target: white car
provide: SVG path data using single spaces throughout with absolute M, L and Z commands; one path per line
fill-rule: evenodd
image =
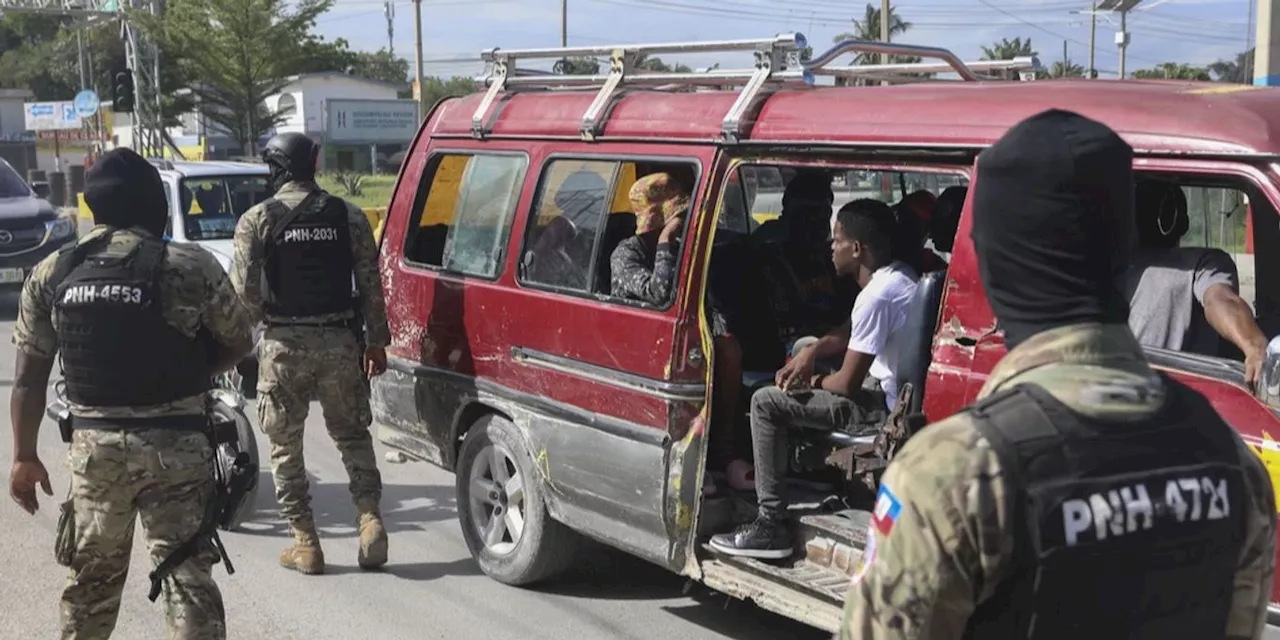
M 213 161 L 203 162 L 152 160 L 162 176 L 170 213 L 166 236 L 175 241 L 196 243 L 212 252 L 225 269 L 229 270 L 234 253 L 233 242 L 236 223 L 242 214 L 271 195 L 268 185 L 268 170 L 264 164 Z M 257 369 L 256 355 L 251 355 L 237 367 L 242 377 L 242 390 L 250 399 L 256 395 Z M 255 331 L 255 345 L 263 333 L 260 326 Z

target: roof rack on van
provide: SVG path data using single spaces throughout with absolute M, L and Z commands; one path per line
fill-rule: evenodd
M 804 34 L 792 32 L 761 39 L 507 50 L 496 48 L 482 52 L 482 60 L 491 66 L 488 74 L 475 80 L 488 90 L 472 116 L 472 136 L 482 138 L 489 132 L 485 120 L 501 93 L 535 89 L 600 87 L 598 93 L 582 117 L 580 132 L 584 140 L 593 140 L 603 131 L 603 115 L 621 85 L 678 90 L 708 88 L 740 87 L 739 95 L 723 119 L 722 135 L 726 141 L 737 141 L 743 133 L 742 120 L 757 98 L 786 85 L 812 86 L 817 75 L 899 82 L 919 82 L 921 73 L 955 72 L 963 81 L 998 79 L 978 73 L 1027 71 L 1040 68 L 1035 57 L 965 63 L 949 50 L 942 48 L 849 39 L 841 42 L 811 60 L 800 62 L 799 55 L 808 45 Z M 755 67 L 740 69 L 712 69 L 681 73 L 648 72 L 634 68 L 638 57 L 663 54 L 718 53 L 749 50 L 755 54 Z M 563 60 L 571 57 L 609 56 L 611 69 L 605 75 L 575 75 L 552 72 L 536 72 L 516 66 L 517 60 Z M 831 65 L 838 57 L 850 52 L 916 56 L 938 62 L 839 66 Z

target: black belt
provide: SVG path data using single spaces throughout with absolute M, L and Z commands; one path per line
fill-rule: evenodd
M 72 416 L 72 429 L 77 430 L 88 429 L 114 431 L 122 431 L 146 429 L 159 429 L 200 432 L 208 430 L 209 420 L 205 415 L 175 415 L 173 416 L 108 418 L 104 417 L 88 417 Z

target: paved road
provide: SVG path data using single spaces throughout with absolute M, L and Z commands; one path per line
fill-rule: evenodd
M 278 553 L 287 543 L 284 525 L 276 518 L 269 474 L 264 476 L 251 532 L 222 535 L 237 570 L 234 577 L 215 567 L 228 609 L 229 637 L 278 640 L 476 638 L 689 640 L 794 638 L 800 640 L 827 638 L 826 634 L 699 588 L 683 596 L 684 580 L 651 565 L 613 552 L 595 552 L 596 566 L 536 592 L 506 587 L 479 574 L 464 545 L 455 515 L 453 477 L 425 464 L 383 465 L 385 488 L 384 510 L 391 537 L 391 562 L 384 572 L 365 573 L 357 569 L 355 529 L 342 466 L 318 419 L 308 422 L 307 451 L 315 504 L 330 574 L 308 578 L 276 567 Z M 66 574 L 52 559 L 52 543 L 57 500 L 42 496 L 41 510 L 30 518 L 6 497 L 0 503 L 0 543 L 4 560 L 0 575 L 0 638 L 56 638 L 57 602 Z M 115 638 L 164 638 L 161 607 L 146 600 L 148 565 L 138 540 Z M 41 455 L 52 475 L 56 499 L 66 493 L 65 447 L 47 419 L 41 432 Z M 12 295 L 0 296 L 0 383 L 12 385 L 13 348 L 9 343 L 16 300 Z M 0 462 L 7 466 L 12 457 L 8 423 L 0 436 Z

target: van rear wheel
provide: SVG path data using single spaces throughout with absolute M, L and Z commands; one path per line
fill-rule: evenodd
M 480 419 L 469 431 L 461 448 L 456 469 L 456 487 L 459 519 L 464 538 L 471 553 L 485 574 L 502 583 L 517 586 L 528 585 L 551 578 L 567 570 L 574 560 L 580 541 L 580 535 L 553 519 L 547 511 L 537 470 L 520 433 L 513 423 L 502 416 L 489 415 Z

